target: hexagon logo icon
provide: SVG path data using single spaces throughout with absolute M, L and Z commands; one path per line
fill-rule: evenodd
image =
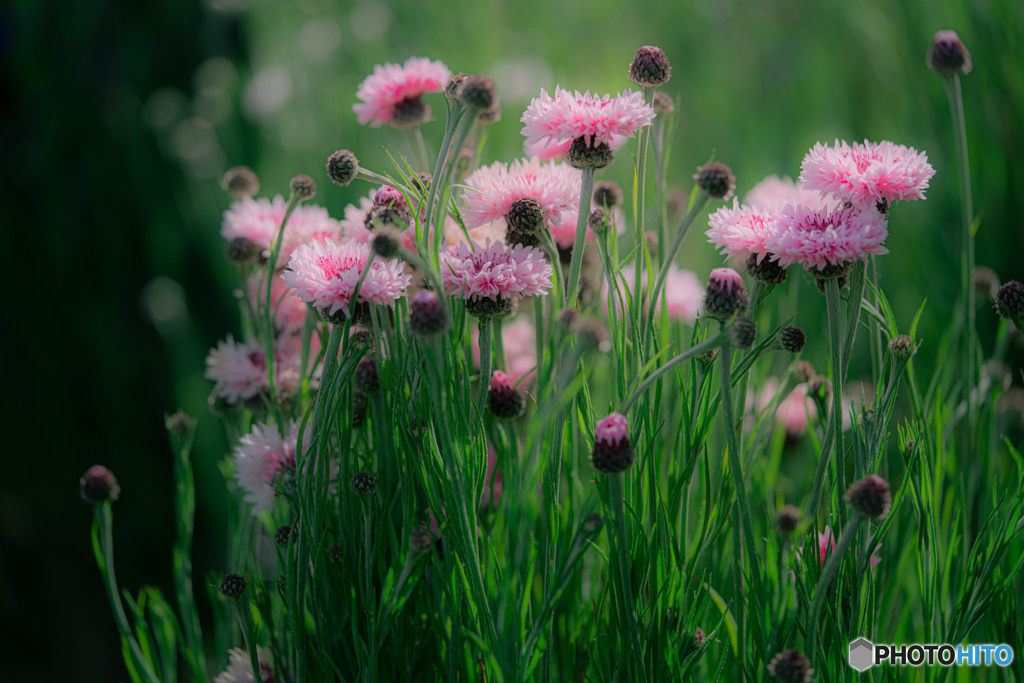
M 874 663 L 874 646 L 871 642 L 864 638 L 859 638 L 849 643 L 849 665 L 858 672 L 862 672 L 870 668 Z

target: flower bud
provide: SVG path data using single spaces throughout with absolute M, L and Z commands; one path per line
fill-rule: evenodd
M 414 295 L 410 304 L 410 329 L 416 334 L 427 337 L 442 333 L 450 327 L 450 320 L 437 294 L 430 290 L 421 290 Z
M 847 491 L 844 497 L 847 503 L 859 514 L 869 519 L 880 520 L 885 518 L 890 511 L 892 500 L 889 484 L 880 476 L 873 474 L 852 484 Z
M 496 85 L 490 77 L 482 74 L 475 74 L 464 78 L 458 88 L 458 96 L 463 105 L 468 109 L 479 113 L 489 110 L 499 105 L 499 97 Z
M 786 683 L 805 683 L 811 680 L 814 672 L 809 659 L 801 651 L 790 649 L 777 654 L 772 658 L 767 667 L 769 674 Z
M 609 219 L 608 213 L 604 208 L 598 207 L 592 211 L 588 219 L 588 228 L 596 235 L 604 235 L 609 227 L 608 223 Z
M 476 296 L 465 301 L 465 311 L 477 318 L 486 319 L 499 318 L 508 316 L 513 311 L 513 302 L 510 298 L 499 296 L 494 299 Z
M 275 531 L 275 542 L 278 547 L 285 548 L 294 540 L 293 527 L 289 525 L 282 525 Z
M 618 184 L 612 181 L 603 180 L 596 183 L 594 191 L 593 200 L 595 206 L 609 210 L 621 204 L 623 200 L 623 193 Z
M 508 211 L 506 219 L 509 230 L 530 234 L 542 227 L 544 222 L 544 211 L 539 201 L 533 198 L 522 198 L 513 202 Z
M 1021 329 L 1021 321 L 1024 316 L 1024 285 L 1017 281 L 1010 281 L 1000 287 L 997 292 L 996 297 L 996 310 L 1001 317 L 1012 321 Z
M 359 472 L 352 478 L 350 486 L 353 491 L 361 495 L 367 495 L 373 492 L 376 486 L 376 481 L 375 476 L 367 472 Z
M 699 167 L 693 177 L 700 189 L 711 199 L 726 200 L 733 196 L 736 186 L 736 178 L 729 166 L 723 163 L 715 161 Z
M 909 335 L 899 335 L 891 340 L 889 344 L 889 352 L 898 360 L 904 360 L 913 355 L 915 349 L 913 341 Z
M 100 465 L 95 465 L 87 470 L 80 479 L 80 495 L 85 502 L 98 505 L 106 501 L 115 501 L 119 497 L 120 488 L 116 479 L 111 471 Z
M 598 513 L 590 513 L 585 519 L 583 523 L 583 529 L 586 534 L 594 534 L 600 531 L 604 524 L 603 518 Z
M 226 256 L 230 261 L 243 265 L 253 262 L 260 254 L 260 248 L 256 243 L 244 237 L 236 237 L 229 240 L 226 244 L 225 250 Z
M 173 434 L 179 437 L 183 436 L 193 429 L 194 423 L 191 417 L 180 409 L 173 414 L 165 417 L 165 428 Z
M 315 182 L 309 175 L 299 175 L 290 180 L 290 190 L 293 196 L 300 201 L 304 201 L 313 198 L 316 192 L 316 187 Z
M 363 357 L 358 364 L 355 373 L 355 384 L 356 388 L 367 394 L 377 392 L 380 388 L 380 382 L 377 363 L 376 359 L 372 357 Z
M 432 534 L 427 526 L 420 526 L 411 533 L 408 539 L 409 551 L 415 553 L 428 553 L 434 544 L 434 539 Z
M 247 587 L 247 581 L 241 576 L 234 573 L 229 573 L 224 577 L 219 585 L 219 589 L 222 594 L 230 599 L 235 600 L 239 599 L 244 593 Z
M 396 129 L 410 129 L 425 123 L 431 119 L 431 109 L 421 96 L 406 97 L 394 105 L 392 109 L 392 118 L 388 121 L 389 125 Z
M 373 238 L 371 245 L 373 252 L 382 258 L 388 259 L 393 257 L 398 253 L 400 246 L 399 242 L 389 229 L 381 229 Z
M 797 354 L 802 351 L 806 343 L 806 334 L 802 329 L 796 326 L 787 326 L 780 331 L 779 338 L 782 349 L 790 353 Z
M 793 378 L 796 383 L 804 383 L 809 382 L 810 379 L 816 375 L 816 371 L 811 361 L 801 360 L 794 364 L 793 369 Z
M 628 72 L 630 80 L 643 88 L 654 88 L 665 84 L 671 78 L 671 66 L 663 50 L 655 46 L 643 46 L 638 51 L 629 66 Z
M 722 321 L 726 321 L 736 313 L 741 313 L 746 310 L 747 302 L 746 290 L 741 277 L 736 271 L 730 268 L 718 268 L 711 271 L 706 289 L 704 300 L 704 308 L 706 313 Z
M 237 199 L 254 196 L 259 191 L 260 185 L 258 178 L 254 172 L 249 168 L 245 166 L 239 166 L 229 169 L 225 174 L 222 182 L 223 186 L 232 198 Z
M 808 396 L 814 400 L 820 401 L 826 404 L 831 394 L 831 382 L 823 376 L 819 375 L 814 375 L 808 382 Z
M 496 370 L 490 379 L 487 405 L 490 412 L 498 419 L 510 419 L 518 417 L 523 414 L 526 405 L 524 397 L 517 389 L 506 373 Z
M 930 49 L 926 57 L 926 63 L 929 68 L 945 76 L 951 76 L 956 73 L 967 74 L 972 70 L 972 64 L 970 54 L 956 32 L 951 30 L 941 30 L 934 35 Z
M 735 348 L 742 349 L 749 348 L 754 343 L 757 333 L 757 329 L 753 321 L 746 317 L 738 316 L 733 321 L 729 328 L 728 336 L 730 344 Z
M 775 527 L 779 533 L 788 535 L 798 528 L 800 521 L 800 511 L 796 506 L 788 504 L 780 508 L 776 513 L 774 521 Z
M 652 107 L 658 117 L 666 117 L 672 115 L 675 111 L 675 104 L 673 98 L 669 95 L 661 91 L 657 91 L 654 95 Z
M 327 173 L 332 182 L 342 187 L 350 185 L 356 177 L 359 171 L 359 166 L 357 157 L 350 150 L 338 150 L 329 157 L 327 163 Z
M 614 412 L 596 423 L 594 433 L 594 443 L 591 459 L 591 463 L 595 470 L 608 474 L 614 474 L 622 472 L 629 468 L 633 463 L 635 453 L 630 441 L 628 431 L 628 424 L 625 416 Z

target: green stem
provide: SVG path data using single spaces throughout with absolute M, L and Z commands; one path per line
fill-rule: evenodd
M 444 230 L 444 226 L 448 208 L 447 193 L 458 164 L 459 153 L 471 132 L 475 117 L 471 116 L 463 116 L 454 133 L 454 143 L 450 147 L 450 160 L 446 160 L 440 180 L 435 176 L 431 183 L 431 189 L 435 190 L 435 185 L 441 185 L 438 203 L 434 216 L 435 227 L 432 237 L 432 257 L 439 260 L 440 245 Z M 427 221 L 428 230 L 430 225 Z
M 405 130 L 410 143 L 412 154 L 416 163 L 417 170 L 421 171 L 425 171 L 429 168 L 428 164 L 426 147 L 420 126 L 416 126 Z
M 616 543 L 615 553 L 619 582 L 620 608 L 627 623 L 635 661 L 637 666 L 643 671 L 644 667 L 643 645 L 641 639 L 632 586 L 630 563 L 630 544 L 625 512 L 624 493 L 624 473 L 609 474 L 609 493 L 615 514 L 615 532 L 614 536 Z M 645 675 L 640 680 L 647 680 Z
M 863 518 L 859 514 L 855 514 L 846 525 L 834 550 L 830 556 L 823 569 L 817 584 L 805 632 L 810 634 L 810 646 L 807 653 L 813 663 L 817 656 L 818 616 L 827 596 L 829 586 L 846 550 L 855 537 Z
M 721 389 L 721 403 L 726 424 L 726 431 L 729 466 L 739 510 L 745 548 L 758 604 L 747 610 L 753 614 L 753 620 L 758 632 L 761 632 L 761 611 L 764 607 L 764 588 L 762 584 L 760 563 L 754 539 L 752 520 L 749 501 L 746 492 L 742 461 L 735 425 L 732 394 L 731 364 L 733 355 L 731 348 L 727 347 L 718 352 Z
M 454 134 L 464 111 L 460 104 L 452 104 L 450 110 L 445 132 L 436 162 L 430 184 L 424 215 L 424 228 L 428 235 L 430 234 L 431 219 L 434 211 L 434 206 L 446 167 L 449 152 Z
M 96 506 L 93 527 L 93 545 L 96 559 L 104 579 L 107 592 L 123 643 L 127 644 L 132 656 L 134 667 L 152 683 L 159 683 L 159 679 L 153 671 L 149 663 L 141 651 L 125 613 L 118 589 L 114 566 L 112 524 L 112 511 L 110 502 L 106 501 Z
M 643 300 L 641 293 L 642 276 L 647 268 L 647 247 L 644 233 L 645 227 L 645 196 L 647 153 L 649 142 L 651 126 L 645 126 L 640 132 L 638 142 L 638 151 L 636 171 L 636 182 L 633 192 L 635 233 L 634 237 L 635 253 L 634 286 L 634 296 L 638 302 Z M 645 103 L 650 107 L 654 94 L 654 88 L 643 88 Z M 638 323 L 642 308 L 637 305 L 633 319 L 634 325 Z
M 589 222 L 590 209 L 594 186 L 595 168 L 586 166 L 582 171 L 581 190 L 576 229 L 570 265 L 569 279 L 564 296 L 564 306 L 569 307 L 574 307 L 578 296 L 579 284 L 586 238 Z
M 843 379 L 842 350 L 840 342 L 840 296 L 838 279 L 833 278 L 826 281 L 825 286 L 826 305 L 829 329 L 830 364 L 832 388 L 831 394 L 832 398 L 830 414 L 833 437 L 833 451 L 831 455 L 823 453 L 823 457 L 831 457 L 835 469 L 840 491 L 844 490 L 845 470 L 843 459 L 844 452 L 843 443 Z
M 491 372 L 492 345 L 491 340 L 491 318 L 479 318 L 479 334 L 480 368 L 477 404 L 478 410 L 482 416 L 487 397 Z
M 645 327 L 644 336 L 644 347 L 646 348 L 651 336 L 655 314 L 656 304 L 659 300 L 672 263 L 677 252 L 690 227 L 695 219 L 710 200 L 706 194 L 700 193 L 699 199 L 695 202 L 691 201 L 690 210 L 684 215 L 673 241 L 671 248 L 665 253 L 656 283 L 651 292 L 651 296 L 648 308 L 648 323 Z
M 280 254 L 286 227 L 291 216 L 295 209 L 302 200 L 292 194 L 280 227 L 275 237 L 266 269 L 267 280 L 266 285 L 264 320 L 265 329 L 264 336 L 265 359 L 268 375 L 268 396 L 272 402 L 275 392 L 274 351 L 274 328 L 275 308 L 272 296 L 272 289 L 273 279 L 276 273 L 277 260 Z
M 975 365 L 976 359 L 975 341 L 976 295 L 973 283 L 973 272 L 975 260 L 973 224 L 973 206 L 966 127 L 960 79 L 957 73 L 944 79 L 952 120 L 961 188 L 961 204 L 963 225 L 962 244 L 962 266 L 961 293 L 965 308 L 965 322 L 963 352 L 963 366 L 967 374 L 965 393 L 967 405 L 967 434 L 970 439 L 974 429 L 974 395 L 977 382 Z
M 249 654 L 251 667 L 252 667 L 254 683 L 262 683 L 256 640 L 255 628 L 252 622 L 249 605 L 249 601 L 245 599 L 244 595 L 233 600 L 235 607 L 236 613 L 245 644 Z
M 195 515 L 195 486 L 190 454 L 194 431 L 190 430 L 180 438 L 171 433 L 175 449 L 176 512 L 177 531 L 173 555 L 174 574 L 176 595 L 185 643 L 184 654 L 194 679 L 200 681 L 208 680 L 200 622 L 193 594 L 191 552 Z

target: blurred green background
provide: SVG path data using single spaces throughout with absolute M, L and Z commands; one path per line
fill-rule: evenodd
M 919 375 L 930 376 L 939 335 L 952 318 L 959 279 L 958 194 L 948 110 L 940 77 L 926 70 L 923 57 L 936 29 L 956 29 L 973 53 L 974 70 L 964 81 L 976 207 L 982 218 L 977 262 L 992 267 L 1003 280 L 1024 278 L 1019 200 L 1024 194 L 1022 127 L 1024 120 L 1024 4 L 1018 0 L 805 2 L 793 0 L 690 0 L 650 3 L 544 1 L 427 3 L 236 0 L 65 1 L 15 0 L 0 8 L 2 200 L 7 262 L 15 266 L 5 330 L 5 472 L 0 481 L 0 678 L 6 681 L 126 681 L 115 630 L 89 544 L 90 511 L 78 498 L 78 478 L 88 466 L 102 462 L 116 473 L 124 490 L 114 509 L 119 579 L 133 593 L 144 582 L 170 589 L 173 524 L 172 469 L 162 416 L 180 406 L 199 419 L 196 451 L 199 504 L 195 556 L 197 580 L 225 572 L 222 530 L 227 501 L 217 463 L 228 448 L 217 423 L 207 412 L 203 361 L 209 347 L 237 328 L 236 273 L 224 262 L 219 216 L 229 203 L 218 182 L 227 167 L 247 163 L 260 174 L 265 194 L 286 193 L 289 177 L 308 172 L 320 183 L 316 200 L 340 218 L 344 206 L 369 190 L 365 184 L 338 190 L 324 176 L 325 157 L 337 148 L 351 148 L 369 169 L 388 170 L 384 148 L 407 154 L 406 138 L 393 130 L 360 128 L 351 109 L 356 87 L 376 63 L 429 55 L 457 71 L 489 73 L 502 91 L 503 120 L 491 129 L 486 162 L 522 154 L 519 115 L 541 86 L 615 92 L 629 86 L 625 69 L 640 44 L 661 45 L 675 68 L 666 92 L 682 95 L 669 183 L 689 189 L 688 175 L 713 152 L 737 171 L 740 196 L 767 174 L 798 176 L 801 156 L 815 141 L 888 139 L 926 151 L 937 172 L 925 201 L 900 205 L 892 213 L 889 255 L 879 260 L 882 283 L 905 327 L 925 296 L 929 299 L 920 330 Z M 813 341 L 805 355 L 824 366 L 822 302 L 807 296 L 798 319 Z M 698 231 L 688 237 L 680 261 L 702 274 L 720 261 Z M 990 348 L 996 319 L 985 302 L 978 316 L 983 342 Z M 629 160 L 622 152 L 606 176 L 627 184 Z M 444 126 L 440 119 L 426 126 L 427 141 L 436 148 Z M 1022 350 L 1012 350 L 1018 385 Z M 433 98 L 435 114 L 443 117 L 443 101 Z

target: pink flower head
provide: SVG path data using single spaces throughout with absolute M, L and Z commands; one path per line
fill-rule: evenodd
M 540 146 L 564 145 L 581 136 L 588 145 L 596 147 L 600 143 L 612 144 L 616 136 L 630 138 L 640 128 L 651 124 L 655 116 L 654 110 L 646 104 L 642 93 L 627 90 L 613 98 L 609 95 L 599 97 L 588 92 L 581 94 L 556 87 L 554 98 L 542 89 L 539 97 L 533 99 L 521 118 L 521 122 L 525 124 L 522 130 L 528 149 L 536 149 Z
M 255 681 L 249 653 L 239 648 L 229 650 L 229 662 L 227 668 L 214 679 L 214 683 L 251 683 Z M 258 664 L 260 669 L 260 678 L 266 683 L 274 683 L 274 670 L 271 664 L 270 653 L 262 647 L 257 647 Z
M 858 260 L 865 260 L 868 254 L 882 255 L 889 252 L 883 244 L 888 234 L 886 218 L 875 207 L 823 209 L 815 210 L 803 206 L 787 205 L 778 219 L 778 228 L 770 233 L 765 242 L 765 246 L 782 267 L 788 267 L 794 263 L 799 263 L 806 269 L 823 269 L 829 265 L 838 265 Z
M 709 275 L 709 287 L 714 286 L 717 291 L 728 293 L 745 293 L 745 287 L 742 277 L 736 270 L 726 267 L 713 269 Z
M 527 296 L 544 295 L 552 286 L 552 268 L 538 249 L 521 245 L 510 247 L 488 240 L 484 246 L 477 245 L 474 252 L 464 243 L 452 248 L 450 252 L 442 255 L 442 279 L 447 295 L 456 294 L 463 299 L 480 298 L 517 300 Z
M 207 355 L 205 377 L 215 382 L 214 393 L 231 404 L 255 398 L 258 394 L 268 392 L 270 388 L 265 348 L 256 338 L 244 344 L 236 343 L 230 335 Z M 293 336 L 278 338 L 274 351 L 275 386 L 279 391 L 294 393 L 298 391 L 300 383 L 301 340 Z
M 490 390 L 505 390 L 514 388 L 513 382 L 509 376 L 500 370 L 495 370 L 490 378 L 489 387 Z
M 559 221 L 562 213 L 573 209 L 579 202 L 581 187 L 581 172 L 567 165 L 551 163 L 542 165 L 537 157 L 526 160 L 518 160 L 508 164 L 500 162 L 478 169 L 464 181 L 468 189 L 461 197 L 466 210 L 462 214 L 468 228 L 474 228 L 499 220 L 504 221 L 513 203 L 521 199 L 534 199 L 540 204 L 545 216 L 545 224 L 549 226 Z
M 785 429 L 787 436 L 794 438 L 798 438 L 807 432 L 809 417 L 814 418 L 817 413 L 813 400 L 809 398 L 806 384 L 800 384 L 793 389 L 779 405 L 775 415 L 777 423 Z
M 353 109 L 360 124 L 378 127 L 386 123 L 392 122 L 398 107 L 408 100 L 413 100 L 427 93 L 439 92 L 452 73 L 442 62 L 416 57 L 409 59 L 402 65 L 390 63 L 375 66 L 373 74 L 364 79 L 357 89 L 356 96 L 362 101 L 353 105 Z
M 627 419 L 620 413 L 614 412 L 595 423 L 594 434 L 595 443 L 602 443 L 611 447 L 616 447 L 624 442 L 628 442 L 629 435 Z
M 236 202 L 224 213 L 221 234 L 227 240 L 244 238 L 256 244 L 261 251 L 269 252 L 277 235 L 287 210 L 288 203 L 280 194 L 269 200 L 265 198 L 255 199 L 248 197 Z M 287 262 L 293 250 L 301 244 L 314 240 L 337 239 L 341 232 L 341 224 L 336 220 L 331 218 L 324 207 L 303 203 L 296 207 L 289 219 L 276 268 Z
M 282 278 L 288 286 L 295 290 L 293 294 L 331 316 L 340 310 L 350 315 L 350 299 L 371 252 L 368 245 L 351 241 L 341 244 L 329 239 L 322 244 L 318 242 L 307 243 L 296 249 Z M 392 306 L 411 282 L 412 276 L 403 274 L 404 262 L 394 259 L 386 261 L 375 259 L 361 286 L 358 303 L 370 303 Z
M 262 423 L 254 424 L 251 432 L 241 438 L 234 452 L 236 469 L 235 478 L 245 491 L 244 499 L 253 505 L 253 516 L 257 515 L 273 505 L 278 485 L 295 476 L 299 429 L 299 421 L 293 420 L 287 425 L 283 437 L 277 425 Z M 308 448 L 310 434 L 308 425 L 303 440 L 304 449 Z
M 706 232 L 709 242 L 715 245 L 723 255 L 745 257 L 755 254 L 759 263 L 769 253 L 765 245 L 769 235 L 776 228 L 776 213 L 765 209 L 742 206 L 734 199 L 732 208 L 724 207 L 720 208 L 708 218 L 710 227 Z
M 787 177 L 781 179 L 777 176 L 772 175 L 765 178 L 751 189 L 746 195 L 745 204 L 750 207 L 769 212 L 781 210 L 786 204 L 797 204 L 816 209 L 825 207 L 829 200 L 822 197 L 821 193 L 806 189 L 801 183 L 797 183 Z
M 892 205 L 900 201 L 922 199 L 929 180 L 936 173 L 927 160 L 927 156 L 913 149 L 887 141 L 876 143 L 868 142 L 850 144 L 836 140 L 834 147 L 817 143 L 804 158 L 800 178 L 807 189 L 830 193 L 857 206 L 881 204 Z
M 271 288 L 271 307 L 275 311 L 274 322 L 275 328 L 280 332 L 295 334 L 302 330 L 308 310 L 307 306 L 297 296 L 287 296 L 293 292 L 278 277 L 272 277 Z M 266 286 L 265 273 L 254 274 L 247 280 L 247 292 L 249 304 L 252 311 L 257 311 L 266 306 Z
M 395 188 L 385 185 L 381 185 L 373 195 L 372 206 L 383 207 L 391 207 L 408 208 L 408 204 L 403 194 Z
M 506 321 L 502 324 L 502 339 L 506 357 L 506 374 L 513 383 L 517 383 L 530 372 L 531 375 L 536 368 L 537 361 L 536 340 L 535 329 L 528 316 L 519 315 L 510 322 Z M 471 331 L 471 348 L 474 364 L 479 367 L 480 358 L 478 326 L 473 325 Z M 528 381 L 524 379 L 521 385 Z

